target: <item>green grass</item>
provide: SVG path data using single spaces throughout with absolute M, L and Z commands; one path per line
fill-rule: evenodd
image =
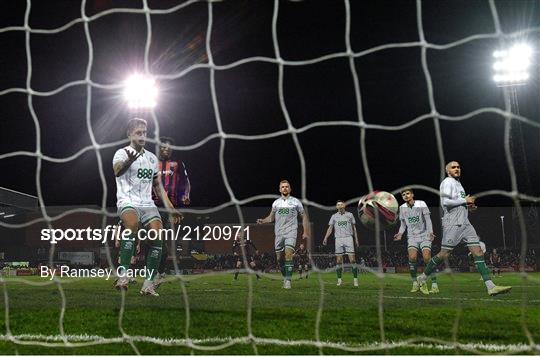
M 494 280 L 497 284 L 515 286 L 510 294 L 489 298 L 478 274 L 463 274 L 439 277 L 440 294 L 426 297 L 409 293 L 410 281 L 405 274 L 387 274 L 383 280 L 367 274 L 361 275 L 361 288 L 353 288 L 351 274 L 345 274 L 345 286 L 335 287 L 335 274 L 321 274 L 324 285 L 324 307 L 320 322 L 320 341 L 334 343 L 349 347 L 366 347 L 372 350 L 351 352 L 327 345 L 321 349 L 324 354 L 366 353 L 371 354 L 464 354 L 472 352 L 466 349 L 441 349 L 440 340 L 450 343 L 455 340 L 462 344 L 482 344 L 504 347 L 529 343 L 524 330 L 525 325 L 534 341 L 540 340 L 540 274 L 535 272 L 528 281 L 517 274 L 507 274 Z M 253 280 L 253 292 L 251 326 L 253 335 L 259 340 L 254 345 L 245 339 L 248 334 L 248 277 L 242 274 L 237 282 L 228 275 L 190 276 L 186 284 L 190 317 L 188 336 L 200 345 L 213 346 L 225 343 L 231 338 L 245 338 L 232 346 L 214 351 L 186 348 L 186 312 L 180 281 L 167 282 L 159 290 L 160 298 L 138 296 L 139 284 L 131 287 L 125 296 L 125 307 L 122 326 L 126 334 L 162 339 L 177 345 L 167 346 L 137 339 L 132 345 L 143 354 L 320 354 L 315 344 L 317 316 L 322 289 L 316 274 L 307 279 L 295 280 L 291 290 L 283 290 L 277 275 L 259 281 Z M 64 347 L 61 340 L 51 340 L 60 334 L 59 323 L 62 299 L 57 285 L 33 286 L 7 278 L 4 285 L 8 298 L 9 331 L 25 344 L 32 338 L 53 343 L 56 347 L 23 344 L 8 341 L 6 319 L 0 322 L 3 339 L 0 343 L 0 354 L 133 354 L 137 352 L 122 337 L 118 324 L 122 295 L 112 288 L 112 282 L 101 279 L 61 280 L 66 302 L 63 324 L 64 332 L 74 344 L 91 343 L 87 346 Z M 384 316 L 384 338 L 389 344 L 412 340 L 409 346 L 392 346 L 386 351 L 375 344 L 382 341 L 379 314 Z M 94 345 L 92 335 L 111 339 L 105 344 Z M 265 339 L 279 339 L 289 345 L 270 344 Z M 44 283 L 46 279 L 25 276 L 27 281 Z M 76 335 L 88 335 L 85 341 L 76 342 Z M 5 299 L 2 300 L 0 316 L 5 316 Z M 379 300 L 381 293 L 384 302 L 380 311 Z

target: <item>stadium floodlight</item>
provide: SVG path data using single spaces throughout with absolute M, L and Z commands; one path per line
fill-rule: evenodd
M 506 241 L 505 237 L 504 220 L 505 216 L 500 216 L 501 224 L 502 237 L 503 241 L 503 246 L 505 250 L 506 248 Z
M 134 109 L 150 109 L 155 107 L 157 103 L 158 90 L 154 79 L 144 75 L 136 74 L 129 77 L 124 84 L 124 97 L 127 102 L 129 108 Z
M 493 65 L 494 74 L 493 79 L 498 87 L 511 86 L 522 85 L 526 83 L 530 76 L 528 71 L 531 64 L 531 60 L 533 52 L 531 47 L 526 44 L 520 43 L 514 45 L 508 49 L 504 50 L 498 50 L 493 53 L 493 57 L 495 58 L 495 62 Z

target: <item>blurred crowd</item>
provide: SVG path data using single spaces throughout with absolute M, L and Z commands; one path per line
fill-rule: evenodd
M 399 247 L 395 247 L 385 250 L 381 247 L 381 259 L 383 267 L 393 267 L 408 266 L 408 258 L 406 249 Z M 231 254 L 208 256 L 207 260 L 199 264 L 198 268 L 213 270 L 228 270 L 235 269 L 236 257 Z M 362 247 L 357 250 L 356 259 L 358 265 L 370 268 L 379 267 L 377 249 L 373 247 Z M 454 251 L 449 260 L 450 267 L 459 270 L 467 270 L 471 264 L 471 260 L 465 247 L 459 247 Z M 501 267 L 510 267 L 515 269 L 519 268 L 521 252 L 519 249 L 497 249 L 497 254 L 501 257 Z M 322 249 L 322 252 L 311 254 L 311 261 L 320 269 L 329 269 L 335 266 L 335 255 Z M 259 263 L 264 271 L 276 271 L 276 259 L 274 253 L 262 253 Z M 525 258 L 525 265 L 531 267 L 537 271 L 538 269 L 535 249 L 528 249 Z M 493 251 L 489 249 L 485 254 L 489 266 L 490 264 L 490 257 Z M 433 251 L 438 253 L 439 247 L 433 246 Z M 299 265 L 295 256 L 295 266 Z M 419 262 L 420 266 L 424 263 Z

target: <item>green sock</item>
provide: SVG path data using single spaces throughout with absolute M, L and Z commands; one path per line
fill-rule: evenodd
M 292 275 L 293 271 L 293 261 L 285 261 L 285 276 L 286 280 L 291 280 Z
M 146 281 L 147 280 L 153 281 L 157 273 L 161 258 L 162 250 L 162 249 L 161 245 L 157 245 L 155 246 L 151 246 L 149 249 L 146 259 L 146 268 L 147 272 L 151 271 L 150 275 L 146 277 Z
M 283 278 L 284 277 L 286 276 L 286 272 L 285 265 L 281 265 L 280 268 Z
M 417 273 L 417 262 L 412 260 L 409 260 L 409 268 L 411 277 L 413 281 L 416 281 Z
M 336 269 L 337 276 L 338 278 L 342 278 L 342 273 L 343 269 L 341 265 Z
M 135 240 L 136 234 L 131 234 L 127 240 L 122 239 L 120 245 L 120 250 L 119 254 L 120 258 L 120 267 L 124 270 L 129 269 L 131 263 L 131 259 L 133 255 L 135 248 Z
M 485 261 L 483 256 L 474 256 L 475 265 L 476 265 L 478 271 L 481 275 L 484 281 L 491 280 L 489 268 L 486 266 Z
M 442 258 L 441 260 L 437 255 L 433 257 L 432 258 L 427 265 L 424 272 L 426 276 L 428 276 L 432 274 L 435 270 L 439 263 L 440 264 L 442 262 Z
M 437 284 L 437 281 L 436 274 L 432 274 L 431 279 L 433 284 Z
M 358 269 L 356 264 L 353 264 L 352 269 L 354 279 L 355 278 L 359 277 L 358 276 Z

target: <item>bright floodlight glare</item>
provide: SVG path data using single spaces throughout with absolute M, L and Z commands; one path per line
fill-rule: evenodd
M 500 50 L 494 51 L 493 56 L 496 60 L 493 66 L 494 74 L 493 79 L 498 86 L 508 86 L 521 85 L 526 83 L 530 76 L 528 70 L 531 64 L 531 58 L 533 53 L 532 49 L 529 45 L 520 43 L 514 45 L 510 48 L 505 50 Z
M 124 88 L 124 96 L 130 109 L 137 109 L 152 108 L 156 106 L 158 92 L 155 79 L 138 74 L 134 74 L 125 81 Z

